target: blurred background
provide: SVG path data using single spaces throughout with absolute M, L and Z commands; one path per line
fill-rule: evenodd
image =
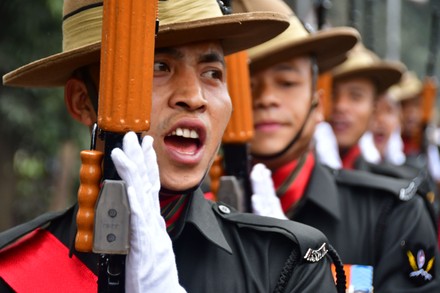
M 78 186 L 79 160 L 79 152 L 89 146 L 88 131 L 72 120 L 65 109 L 62 89 L 25 89 L 0 86 L 0 232 L 49 210 L 58 210 L 68 206 L 76 200 Z M 400 60 L 422 80 L 427 74 L 437 76 L 440 69 L 436 56 L 438 49 L 430 52 L 439 42 L 440 28 L 433 29 L 433 13 L 440 9 L 440 0 L 288 0 L 287 2 L 301 19 L 317 27 L 317 11 L 325 12 L 325 26 L 353 26 L 360 31 L 365 45 L 384 59 Z M 0 0 L 0 74 L 2 75 L 22 65 L 57 52 L 61 50 L 61 30 L 62 0 Z M 437 110 L 440 100 L 437 95 Z M 429 66 L 432 72 L 427 72 Z

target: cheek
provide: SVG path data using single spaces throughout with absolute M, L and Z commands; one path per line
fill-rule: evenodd
M 216 130 L 213 134 L 220 132 L 219 134 L 222 136 L 223 132 L 227 125 L 231 117 L 232 111 L 232 103 L 230 98 L 225 88 L 224 90 L 220 90 L 212 92 L 211 95 L 208 106 L 210 110 L 209 116 L 212 122 L 212 128 Z M 240 119 L 240 109 L 236 106 L 240 105 L 235 105 L 234 114 L 234 119 Z
M 354 107 L 355 111 L 354 113 L 356 118 L 359 122 L 360 123 L 368 123 L 372 117 L 373 116 L 374 108 L 372 104 L 370 103 L 365 102 L 361 102 L 356 105 L 356 107 Z

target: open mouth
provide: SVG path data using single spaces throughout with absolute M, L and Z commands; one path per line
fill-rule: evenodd
M 380 132 L 377 132 L 373 134 L 373 138 L 376 143 L 381 143 L 385 141 L 386 137 L 384 133 Z
M 181 154 L 188 155 L 192 155 L 196 154 L 203 144 L 202 137 L 198 129 L 182 128 L 178 127 L 166 136 L 164 140 L 166 145 L 171 149 Z
M 350 123 L 348 121 L 340 119 L 337 119 L 333 120 L 331 124 L 332 124 L 333 130 L 336 132 L 343 132 L 347 130 L 350 126 Z

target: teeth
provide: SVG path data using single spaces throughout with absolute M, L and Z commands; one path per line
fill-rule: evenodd
M 177 129 L 173 131 L 170 135 L 181 136 L 186 138 L 190 138 L 197 139 L 199 138 L 199 136 L 195 130 L 184 128 L 177 128 Z
M 190 132 L 190 137 L 194 139 L 198 139 L 199 137 L 196 131 L 192 130 Z

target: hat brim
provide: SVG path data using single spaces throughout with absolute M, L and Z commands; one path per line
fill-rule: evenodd
M 333 28 L 329 30 L 318 31 L 300 40 L 301 41 L 295 40 L 275 50 L 267 51 L 262 54 L 253 57 L 250 67 L 252 71 L 258 71 L 269 67 L 277 63 L 285 61 L 298 56 L 307 55 L 315 55 L 320 72 L 324 72 L 342 63 L 346 58 L 346 53 L 357 43 L 360 38 L 359 34 L 355 29 L 347 27 L 342 27 L 340 28 Z
M 240 13 L 194 21 L 166 25 L 160 26 L 155 46 L 157 48 L 176 46 L 205 41 L 221 41 L 225 56 L 260 44 L 274 37 L 286 29 L 289 24 L 288 19 L 285 15 L 273 12 L 253 12 L 251 13 Z M 33 62 L 19 68 L 3 76 L 3 84 L 11 86 L 34 87 L 48 87 L 63 86 L 74 70 L 83 66 L 99 62 L 101 43 L 97 42 L 92 44 L 50 56 Z
M 377 93 L 380 94 L 386 91 L 390 87 L 400 81 L 404 68 L 398 65 L 390 64 L 382 64 L 378 65 L 372 65 L 368 67 L 361 68 L 348 71 L 340 74 L 335 74 L 333 77 L 334 82 L 341 81 L 352 78 L 364 78 L 372 80 L 377 89 Z

